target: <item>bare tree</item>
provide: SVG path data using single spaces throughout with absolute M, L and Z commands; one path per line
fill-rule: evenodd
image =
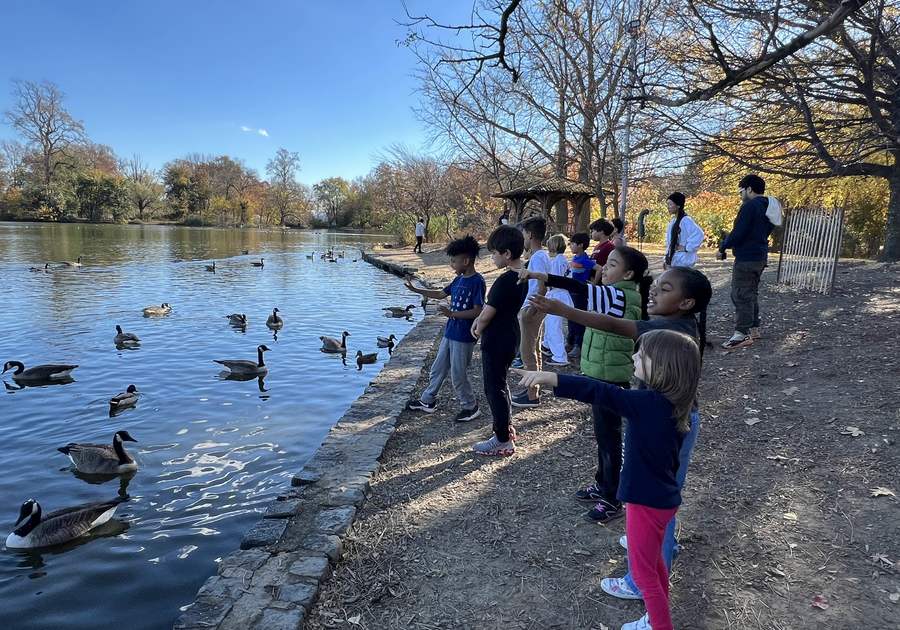
M 26 181 L 27 169 L 27 150 L 25 146 L 18 142 L 13 140 L 0 141 L 0 161 L 3 165 L 3 169 L 6 174 L 7 185 L 19 188 L 23 187 Z
M 300 171 L 300 158 L 298 152 L 291 152 L 283 148 L 279 148 L 275 156 L 267 163 L 266 170 L 269 180 L 269 196 L 278 214 L 280 225 L 284 226 L 291 215 L 302 194 L 295 176 Z
M 63 106 L 63 94 L 54 83 L 46 82 L 38 83 L 17 80 L 13 82 L 13 106 L 5 115 L 7 122 L 25 138 L 28 144 L 37 148 L 41 155 L 42 184 L 49 186 L 60 160 L 71 146 L 84 141 L 84 128 L 82 123 L 71 116 Z
M 151 217 L 152 212 L 162 199 L 164 190 L 157 173 L 144 162 L 140 155 L 136 154 L 129 159 L 123 161 L 120 167 L 128 183 L 129 198 L 141 221 Z

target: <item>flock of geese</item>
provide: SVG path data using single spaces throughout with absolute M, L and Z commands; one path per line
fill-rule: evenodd
M 8 549 L 31 549 L 55 546 L 80 537 L 109 521 L 118 507 L 128 497 L 119 497 L 114 500 L 84 504 L 44 514 L 40 504 L 32 498 L 22 504 L 13 530 L 5 540 Z M 70 443 L 56 449 L 68 457 L 77 472 L 88 475 L 114 475 L 133 474 L 139 465 L 124 447 L 124 442 L 138 442 L 126 430 L 118 430 L 113 436 L 111 444 Z M 68 383 L 73 381 L 71 373 L 80 366 L 73 364 L 44 364 L 26 368 L 22 362 L 10 360 L 4 364 L 2 374 L 12 370 L 12 379 L 20 389 L 30 386 Z M 263 344 L 257 347 L 257 360 L 233 359 L 213 360 L 227 369 L 227 377 L 243 380 L 268 374 L 263 354 L 271 349 Z M 136 385 L 132 384 L 109 400 L 109 417 L 136 406 L 140 395 Z M 321 352 L 341 355 L 346 366 L 347 340 L 351 335 L 346 329 L 339 338 L 320 336 Z M 136 334 L 125 331 L 117 324 L 114 345 L 119 349 L 140 347 L 141 340 Z M 82 267 L 83 263 L 81 255 L 75 262 L 45 263 L 44 267 L 30 267 L 33 272 L 49 272 L 53 269 Z M 145 307 L 142 311 L 144 317 L 165 317 L 172 313 L 172 306 L 167 303 Z M 411 319 L 414 305 L 382 308 L 386 317 Z M 266 320 L 266 327 L 276 332 L 284 327 L 284 320 L 276 306 Z M 377 363 L 378 352 L 365 353 L 357 349 L 356 361 L 359 371 L 364 365 Z M 396 339 L 394 334 L 376 338 L 377 347 L 392 353 Z M 226 316 L 232 326 L 246 329 L 248 322 L 247 314 L 234 313 Z M 335 262 L 346 254 L 331 249 L 319 256 L 321 260 Z M 260 268 L 264 267 L 264 258 L 250 264 Z M 215 273 L 216 265 L 214 260 L 205 270 Z M 315 259 L 315 252 L 305 256 L 311 260 Z M 421 307 L 426 308 L 427 301 L 423 299 Z

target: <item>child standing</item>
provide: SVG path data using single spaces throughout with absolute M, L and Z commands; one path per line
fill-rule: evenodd
M 668 212 L 674 216 L 669 222 L 666 232 L 666 253 L 664 261 L 664 268 L 677 266 L 692 267 L 696 262 L 698 258 L 697 252 L 704 242 L 705 236 L 703 231 L 695 221 L 685 213 L 685 195 L 679 192 L 674 192 L 667 199 Z
M 581 232 L 573 235 L 570 240 L 570 248 L 573 254 L 573 258 L 570 262 L 571 275 L 572 279 L 586 285 L 592 279 L 595 262 L 586 252 L 590 242 L 590 238 L 587 233 Z M 581 349 L 585 328 L 574 322 L 569 322 L 568 327 L 567 344 L 570 348 L 568 355 L 571 359 L 580 357 Z M 580 291 L 570 291 L 570 296 L 575 308 L 583 310 L 587 308 L 587 294 Z
M 480 411 L 467 374 L 476 341 L 471 334 L 471 323 L 481 312 L 486 291 L 484 278 L 474 270 L 480 247 L 475 237 L 467 236 L 447 244 L 446 253 L 450 258 L 450 266 L 458 276 L 441 291 L 416 287 L 407 279 L 405 283 L 407 288 L 420 295 L 435 299 L 450 297 L 450 307 L 439 305 L 438 312 L 448 318 L 443 337 L 430 371 L 429 384 L 418 399 L 411 400 L 406 408 L 432 413 L 436 410 L 437 395 L 448 373 L 460 404 L 461 409 L 455 418 L 456 422 L 467 422 L 479 417 Z
M 565 345 L 565 336 L 563 331 L 564 319 L 555 315 L 546 316 L 544 324 L 544 334 L 545 344 L 550 351 L 551 359 L 547 364 L 555 366 L 564 366 L 569 365 Z M 550 274 L 563 277 L 569 276 L 569 262 L 564 253 L 567 245 L 565 235 L 557 234 L 548 239 L 548 253 L 553 256 L 550 263 Z M 550 298 L 559 300 L 565 303 L 572 304 L 571 298 L 568 291 L 563 288 L 550 288 L 546 295 Z
M 611 222 L 604 219 L 598 219 L 590 224 L 591 238 L 597 242 L 590 257 L 595 261 L 595 281 L 599 284 L 599 271 L 605 264 L 610 253 L 615 249 L 615 245 L 611 241 L 615 229 Z
M 621 247 L 613 251 L 601 271 L 602 285 L 580 285 L 569 279 L 556 276 L 536 276 L 550 287 L 561 286 L 575 292 L 582 290 L 586 293 L 585 310 L 631 321 L 646 319 L 649 287 L 652 280 L 647 274 L 648 262 L 645 256 L 635 248 Z M 575 492 L 576 500 L 594 504 L 584 516 L 590 521 L 605 524 L 624 515 L 624 507 L 617 498 L 622 464 L 622 417 L 602 406 L 593 406 L 592 413 L 598 463 L 594 483 Z M 587 376 L 629 389 L 633 372 L 631 358 L 634 348 L 633 337 L 588 327 L 585 333 L 581 357 L 581 371 Z M 553 305 L 566 303 L 546 300 Z
M 519 323 L 521 328 L 520 357 L 524 368 L 530 370 L 539 370 L 541 366 L 541 336 L 544 313 L 529 307 L 527 301 L 519 314 Z M 550 258 L 543 248 L 543 241 L 546 235 L 546 222 L 543 218 L 535 217 L 525 221 L 521 226 L 525 242 L 529 252 L 528 269 L 539 273 L 550 273 Z M 511 404 L 519 408 L 536 407 L 540 404 L 539 387 L 532 387 L 513 396 Z M 547 292 L 535 279 L 528 282 L 527 297 L 538 294 L 543 295 Z
M 484 391 L 493 417 L 493 435 L 488 440 L 474 444 L 473 450 L 481 455 L 506 456 L 514 454 L 515 448 L 511 433 L 510 419 L 511 413 L 509 389 L 507 383 L 507 374 L 518 347 L 520 334 L 517 316 L 526 298 L 527 286 L 519 283 L 518 270 L 522 267 L 521 256 L 524 249 L 523 233 L 511 226 L 499 226 L 489 237 L 487 246 L 498 269 L 507 269 L 494 282 L 488 294 L 486 304 L 472 325 L 471 333 L 476 339 L 481 338 L 481 347 Z
M 668 571 L 661 554 L 664 533 L 681 503 L 680 488 L 676 479 L 680 451 L 689 426 L 690 412 L 695 399 L 701 368 L 700 352 L 696 342 L 688 335 L 666 330 L 655 330 L 643 336 L 639 350 L 632 356 L 636 377 L 646 384 L 646 389 L 628 390 L 589 378 L 546 372 L 522 372 L 522 385 L 544 385 L 553 387 L 555 395 L 605 407 L 629 418 L 629 427 L 625 437 L 625 457 L 618 499 L 627 504 L 626 528 L 629 560 L 635 581 L 643 594 L 647 614 L 639 620 L 622 626 L 622 630 L 636 630 L 650 627 L 654 630 L 672 630 L 668 588 L 669 582 Z

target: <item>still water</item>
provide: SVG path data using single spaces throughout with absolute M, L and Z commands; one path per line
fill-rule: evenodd
M 81 503 L 128 497 L 100 535 L 65 547 L 35 552 L 0 550 L 0 621 L 8 628 L 80 629 L 102 626 L 135 629 L 169 627 L 222 557 L 234 549 L 267 503 L 285 488 L 331 427 L 387 360 L 387 350 L 379 350 L 378 363 L 356 370 L 355 350 L 376 351 L 376 335 L 404 335 L 422 315 L 419 309 L 410 321 L 383 317 L 382 307 L 415 302 L 400 280 L 354 258 L 378 237 L 327 233 L 267 232 L 144 226 L 109 226 L 0 223 L 0 363 L 18 359 L 27 367 L 43 363 L 78 363 L 72 384 L 17 389 L 8 371 L 0 397 L 0 545 L 14 525 L 21 502 L 33 497 L 46 512 Z M 75 475 L 67 458 L 55 449 L 70 442 L 108 443 L 118 429 L 126 429 L 138 442 L 125 444 L 141 466 L 133 479 L 87 480 Z M 214 359 L 255 359 L 257 344 L 271 347 L 265 358 L 270 372 L 263 382 L 224 380 Z M 142 394 L 137 406 L 110 419 L 107 400 L 133 382 Z M 319 335 L 338 336 L 345 329 L 350 332 L 347 360 L 320 352 Z M 113 342 L 116 323 L 143 340 L 139 349 L 117 350 Z M 84 267 L 35 274 L 27 268 L 83 256 Z M 168 318 L 144 318 L 141 308 L 166 301 L 174 307 Z M 275 338 L 264 322 L 276 305 L 286 324 Z M 332 246 L 347 253 L 335 263 L 306 257 Z M 224 315 L 237 312 L 249 316 L 246 332 L 230 327 Z M 250 266 L 263 256 L 264 268 Z M 205 269 L 215 259 L 216 273 Z

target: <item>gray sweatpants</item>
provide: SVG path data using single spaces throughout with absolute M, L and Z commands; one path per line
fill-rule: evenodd
M 420 397 L 423 402 L 430 404 L 435 402 L 439 391 L 448 374 L 450 375 L 452 384 L 462 409 L 469 410 L 475 408 L 476 402 L 473 390 L 468 378 L 468 368 L 474 351 L 475 343 L 469 343 L 451 340 L 443 337 L 430 371 L 429 384 Z
M 766 261 L 735 261 L 733 268 L 731 298 L 735 308 L 735 330 L 746 335 L 750 333 L 750 328 L 760 326 L 758 298 L 758 288 L 762 272 L 766 265 Z

